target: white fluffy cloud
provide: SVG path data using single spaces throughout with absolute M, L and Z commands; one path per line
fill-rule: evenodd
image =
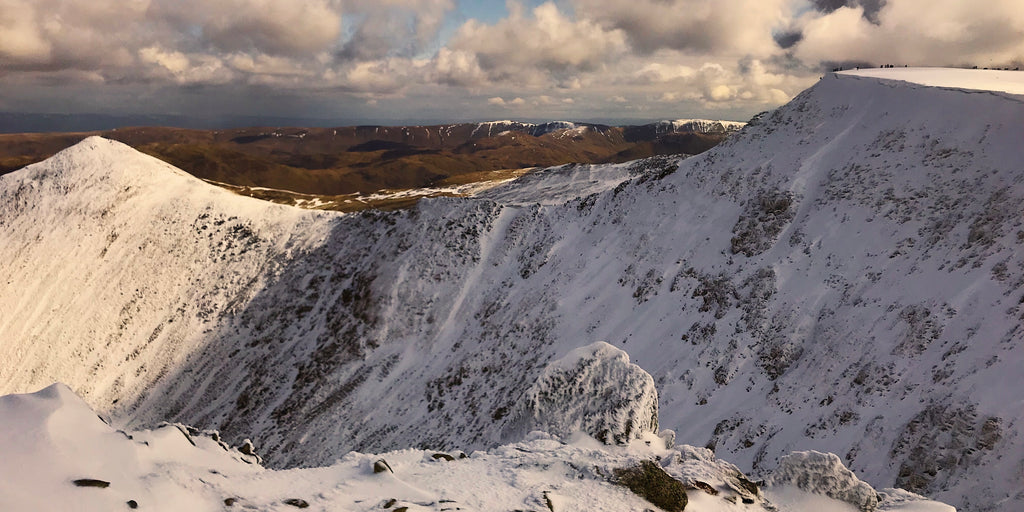
M 510 15 L 496 24 L 488 25 L 472 20 L 463 25 L 449 43 L 451 49 L 474 55 L 478 65 L 493 81 L 510 81 L 526 84 L 546 83 L 544 76 L 569 77 L 578 72 L 595 70 L 626 51 L 625 36 L 619 29 L 604 29 L 594 21 L 573 19 L 562 13 L 554 3 L 544 3 L 527 14 L 519 3 L 509 2 Z
M 44 98 L 36 104 L 71 106 L 77 94 L 103 94 L 116 99 L 118 91 L 144 89 L 179 96 L 174 108 L 185 112 L 204 86 L 217 87 L 231 102 L 206 100 L 192 109 L 202 113 L 212 105 L 262 105 L 268 94 L 286 104 L 313 105 L 312 97 L 335 109 L 364 107 L 377 99 L 378 112 L 391 108 L 395 119 L 405 115 L 399 108 L 446 112 L 463 117 L 478 106 L 499 112 L 510 107 L 522 115 L 671 117 L 718 111 L 737 118 L 778 105 L 812 83 L 826 67 L 839 63 L 1000 66 L 1014 62 L 1024 66 L 1024 13 L 1019 0 L 991 0 L 982 7 L 957 0 L 554 0 L 527 9 L 519 0 L 507 0 L 507 15 L 495 21 L 455 20 L 456 0 L 0 0 L 0 89 L 4 105 L 19 105 L 19 98 Z
M 487 81 L 486 73 L 480 66 L 475 53 L 461 50 L 452 50 L 446 47 L 441 47 L 432 63 L 433 73 L 430 77 L 430 81 L 443 84 L 457 86 L 471 86 L 483 84 Z
M 972 63 L 983 66 L 1003 65 L 1024 60 L 1024 7 L 1017 0 L 994 0 L 981 5 L 955 0 L 887 0 L 875 14 L 876 22 L 868 21 L 861 6 L 842 7 L 828 13 L 807 13 L 800 21 L 803 37 L 794 47 L 794 56 L 806 62 L 850 61 L 918 65 L 958 65 Z

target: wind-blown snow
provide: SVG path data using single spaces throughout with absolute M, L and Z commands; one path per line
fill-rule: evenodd
M 115 143 L 92 138 L 46 162 L 0 178 L 0 392 L 27 392 L 63 380 L 102 414 L 135 428 L 169 420 L 220 430 L 233 445 L 248 437 L 258 440 L 269 465 L 329 464 L 349 450 L 380 451 L 414 447 L 473 450 L 506 444 L 500 433 L 548 363 L 596 340 L 606 340 L 652 376 L 659 393 L 661 427 L 675 430 L 680 442 L 704 445 L 756 475 L 768 472 L 793 450 L 832 452 L 873 488 L 903 486 L 969 510 L 1015 511 L 1024 503 L 1020 482 L 1023 366 L 1024 188 L 1020 134 L 1024 132 L 1024 103 L 1007 94 L 983 94 L 831 74 L 783 108 L 756 120 L 714 150 L 686 160 L 654 159 L 624 166 L 565 168 L 493 189 L 487 199 L 427 199 L 410 211 L 348 215 L 302 211 L 230 196 Z M 571 181 L 591 183 L 575 198 Z

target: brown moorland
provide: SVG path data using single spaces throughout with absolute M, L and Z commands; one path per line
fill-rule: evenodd
M 98 135 L 122 142 L 180 168 L 193 175 L 244 194 L 282 202 L 299 202 L 301 196 L 332 197 L 315 204 L 332 209 L 350 209 L 363 202 L 340 200 L 385 190 L 403 190 L 495 179 L 494 171 L 553 166 L 571 162 L 588 163 L 620 162 L 662 154 L 697 154 L 715 146 L 731 132 L 724 126 L 702 131 L 666 129 L 665 124 L 622 127 L 588 124 L 553 123 L 537 125 L 508 122 L 399 127 L 363 126 L 333 128 L 279 128 L 259 127 L 225 130 L 200 130 L 160 127 L 133 127 L 101 132 L 0 134 L 0 175 L 46 158 L 88 136 Z

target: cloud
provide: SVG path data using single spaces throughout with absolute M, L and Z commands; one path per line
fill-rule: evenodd
M 265 109 L 271 100 L 277 108 L 299 105 L 321 116 L 325 106 L 336 111 L 388 112 L 399 119 L 411 112 L 448 112 L 454 117 L 474 116 L 473 107 L 516 108 L 516 114 L 567 118 L 645 114 L 660 116 L 668 108 L 682 116 L 715 111 L 738 118 L 779 105 L 813 82 L 834 63 L 995 66 L 1024 61 L 1024 11 L 1017 0 L 991 0 L 980 6 L 957 0 L 551 0 L 531 8 L 510 0 L 506 17 L 493 22 L 458 21 L 452 0 L 0 0 L 0 90 L 6 105 L 39 105 L 56 110 L 89 104 L 120 107 L 137 101 L 141 108 L 157 108 L 154 99 L 174 110 L 206 113 L 210 108 Z
M 516 107 L 524 105 L 527 103 L 525 99 L 521 97 L 516 97 L 510 100 L 506 100 L 501 97 L 492 97 L 487 100 L 487 104 L 489 105 L 505 107 Z
M 35 10 L 31 8 L 31 2 L 27 1 L 7 0 L 0 4 L 0 58 L 4 62 L 10 64 L 27 64 L 44 62 L 50 59 L 52 47 L 43 31 Z
M 491 26 L 471 19 L 459 29 L 447 46 L 454 50 L 474 55 L 479 66 L 491 81 L 510 81 L 526 84 L 542 84 L 561 79 L 571 86 L 575 73 L 594 70 L 626 50 L 624 33 L 615 29 L 605 29 L 588 19 L 573 19 L 562 13 L 554 3 L 544 3 L 527 14 L 519 3 L 509 2 L 510 16 Z
M 676 79 L 693 77 L 696 73 L 694 69 L 685 65 L 660 62 L 651 62 L 632 75 L 638 83 L 665 83 Z
M 395 56 L 414 56 L 435 40 L 446 12 L 453 8 L 452 0 L 245 0 L 92 0 L 86 3 L 73 0 L 0 0 L 0 62 L 8 69 L 93 69 L 113 79 L 149 79 L 155 60 L 152 50 L 142 51 L 148 48 L 185 55 L 207 55 L 223 59 L 233 55 L 247 55 L 257 61 L 267 57 L 293 59 L 292 69 L 308 68 L 308 64 L 330 65 L 331 54 L 345 61 L 373 61 Z M 187 59 L 200 67 L 207 64 L 206 59 Z M 180 76 L 185 70 L 179 70 L 173 75 Z
M 64 0 L 0 0 L 0 62 L 6 70 L 47 70 L 104 68 L 123 66 L 131 63 L 134 56 L 113 34 L 120 34 L 123 29 L 144 19 L 148 3 L 140 0 L 117 1 L 99 0 L 91 2 L 75 2 Z M 135 41 L 135 34 L 128 33 L 128 41 Z
M 660 49 L 670 49 L 707 54 L 753 55 L 764 56 L 775 50 L 771 33 L 774 29 L 783 25 L 789 14 L 789 0 L 633 0 L 626 2 L 619 0 L 573 0 L 572 4 L 577 15 L 594 20 L 607 29 L 623 30 L 634 49 L 648 55 Z
M 435 83 L 456 86 L 474 86 L 484 84 L 487 80 L 486 74 L 480 66 L 475 53 L 459 50 L 452 50 L 447 47 L 441 47 L 430 65 L 432 74 L 428 80 Z
M 322 87 L 327 87 L 363 96 L 378 97 L 390 96 L 398 93 L 406 87 L 410 80 L 410 76 L 420 71 L 410 59 L 398 58 L 390 58 L 373 61 L 363 61 L 345 64 L 337 69 L 331 69 L 324 72 L 319 82 Z
M 870 21 L 877 22 L 877 16 L 880 9 L 886 4 L 886 0 L 811 0 L 811 4 L 818 10 L 825 13 L 831 13 L 843 7 L 861 7 L 863 16 Z
M 198 28 L 198 42 L 210 48 L 228 52 L 254 52 L 276 55 L 300 56 L 329 49 L 341 34 L 342 18 L 340 7 L 330 0 L 292 0 L 285 2 L 274 0 L 223 0 L 215 2 L 207 0 L 163 0 L 157 6 L 158 19 L 181 23 L 178 28 L 183 34 Z
M 357 59 L 368 60 L 397 55 L 411 57 L 415 55 L 436 36 L 444 20 L 444 15 L 455 7 L 451 0 L 352 0 L 349 6 L 362 19 L 354 33 L 344 44 L 339 56 L 343 59 Z
M 792 48 L 794 55 L 803 62 L 854 61 L 917 65 L 954 65 L 972 63 L 984 65 L 998 65 L 1024 59 L 1024 11 L 1017 2 L 1010 0 L 990 1 L 982 7 L 956 0 L 889 0 L 876 12 L 877 21 L 870 22 L 862 5 L 839 7 L 827 13 L 808 13 L 802 21 L 802 40 Z

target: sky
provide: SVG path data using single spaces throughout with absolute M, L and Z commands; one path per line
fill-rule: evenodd
M 0 0 L 0 112 L 138 115 L 285 117 L 393 124 L 500 119 L 622 122 L 693 117 L 741 120 L 783 104 L 833 67 L 863 65 L 1024 67 L 1024 7 L 1019 0 L 988 0 L 982 3 L 955 0 L 415 0 Z

